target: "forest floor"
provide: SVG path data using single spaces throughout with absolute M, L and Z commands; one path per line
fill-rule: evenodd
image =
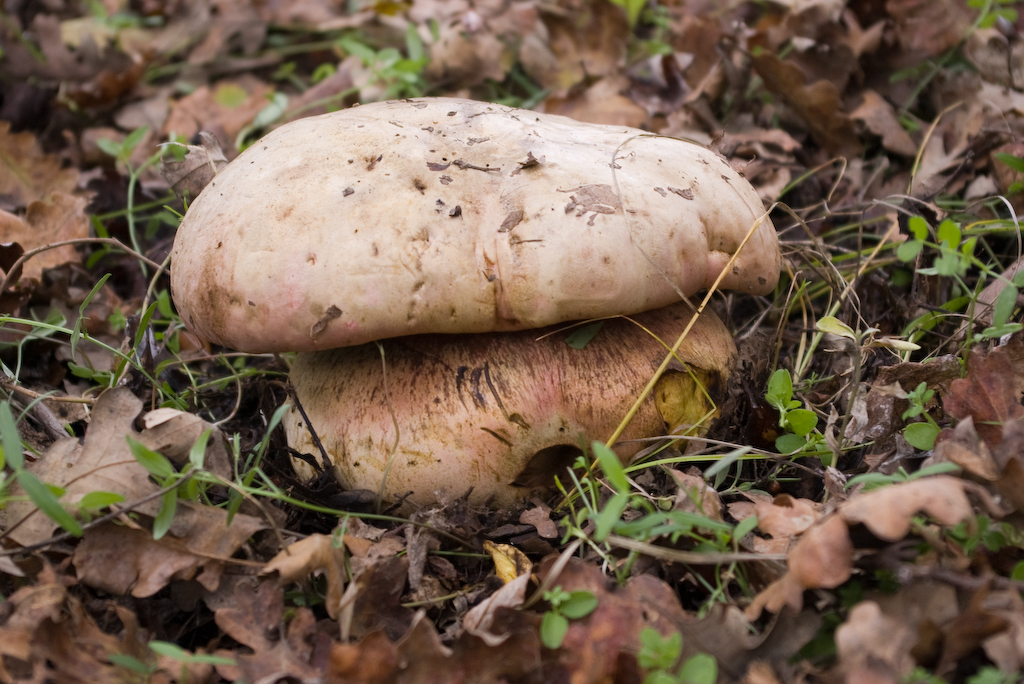
M 1024 23 L 1009 0 L 777 0 L 753 2 L 598 0 L 8 0 L 0 4 L 0 425 L 3 546 L 0 564 L 0 682 L 746 682 L 1012 683 L 1024 677 L 1024 339 L 1021 322 L 1022 236 L 1017 216 L 1024 203 Z M 270 130 L 299 118 L 381 100 L 436 96 L 470 98 L 693 140 L 717 152 L 756 189 L 782 241 L 782 281 L 766 297 L 716 292 L 709 302 L 737 339 L 738 366 L 706 436 L 658 440 L 642 459 L 623 465 L 598 441 L 559 480 L 563 491 L 493 510 L 454 496 L 434 505 L 396 507 L 328 478 L 297 478 L 280 421 L 294 401 L 287 379 L 292 354 L 240 354 L 187 331 L 169 295 L 168 259 L 184 205 L 176 193 L 196 179 L 174 168 L 183 144 L 218 146 L 228 162 Z

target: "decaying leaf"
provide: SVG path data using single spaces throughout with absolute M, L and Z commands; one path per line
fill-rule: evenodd
M 337 619 L 342 595 L 344 591 L 346 575 L 344 564 L 344 555 L 342 549 L 335 547 L 331 535 L 314 534 L 292 544 L 275 556 L 262 570 L 262 574 L 279 573 L 282 582 L 304 581 L 311 574 L 325 572 L 327 576 L 327 594 L 325 598 L 325 606 L 331 619 Z
M 755 512 L 758 518 L 758 528 L 775 539 L 789 540 L 800 535 L 812 527 L 822 514 L 822 507 L 809 500 L 795 498 L 787 494 L 781 494 L 770 501 L 758 501 L 755 507 Z
M 24 218 L 0 210 L 0 241 L 7 243 L 17 243 L 26 251 L 65 240 L 85 238 L 89 236 L 89 220 L 84 211 L 89 201 L 85 199 L 62 192 L 54 192 L 41 199 L 29 201 Z M 79 263 L 80 257 L 74 246 L 66 245 L 42 252 L 25 263 L 22 273 L 23 277 L 39 280 L 43 270 L 68 263 Z
M 43 153 L 34 135 L 28 132 L 11 133 L 9 122 L 0 120 L 0 165 L 0 209 L 12 211 L 55 193 L 67 194 L 75 189 L 79 174 L 78 170 L 73 168 L 63 168 L 57 157 Z M 5 238 L 3 242 L 13 241 Z
M 520 523 L 532 525 L 537 529 L 537 534 L 541 537 L 548 539 L 556 538 L 559 534 L 557 525 L 551 519 L 550 515 L 551 511 L 550 507 L 545 504 L 541 504 L 522 513 L 519 518 Z
M 851 576 L 853 568 L 853 547 L 845 521 L 839 515 L 830 515 L 805 533 L 791 550 L 788 559 L 789 571 L 757 595 L 744 613 L 750 619 L 756 619 L 764 609 L 777 614 L 787 605 L 797 613 L 803 608 L 803 590 L 811 588 L 834 588 L 845 582 Z
M 149 473 L 134 459 L 125 436 L 139 437 L 133 425 L 143 403 L 125 386 L 106 391 L 95 403 L 90 426 L 82 443 L 73 438 L 58 441 L 28 468 L 42 481 L 66 489 L 60 502 L 71 511 L 85 494 L 97 491 L 121 494 L 129 504 L 159 490 L 149 479 Z M 11 537 L 24 545 L 34 544 L 49 538 L 56 524 L 37 510 L 31 500 L 16 501 L 8 506 L 8 518 L 12 523 Z M 159 509 L 159 499 L 141 505 L 137 510 L 154 517 Z
M 954 526 L 972 514 L 972 509 L 964 491 L 964 482 L 958 478 L 947 476 L 933 476 L 880 488 L 864 493 L 843 503 L 839 510 L 841 517 L 849 523 L 863 523 L 873 534 L 887 541 L 901 540 L 909 532 L 915 516 L 923 511 L 943 525 Z
M 212 88 L 204 85 L 175 103 L 165 123 L 165 135 L 173 133 L 190 139 L 200 131 L 205 130 L 226 136 L 223 142 L 232 143 L 244 127 L 250 124 L 256 115 L 267 103 L 266 96 L 270 89 L 266 84 L 249 74 L 232 81 L 222 81 Z
M 22 587 L 5 600 L 7 608 L 0 622 L 0 653 L 5 657 L 0 672 L 6 681 L 29 681 L 21 677 L 13 678 L 10 673 L 34 673 L 37 681 L 52 681 L 73 684 L 126 681 L 126 670 L 110 661 L 111 656 L 129 656 L 139 662 L 146 663 L 152 658 L 133 612 L 123 606 L 113 606 L 113 612 L 124 627 L 120 638 L 104 632 L 78 599 L 68 594 L 65 585 L 50 567 L 46 566 L 36 579 L 36 584 Z
M 304 606 L 290 612 L 291 616 L 281 634 L 278 627 L 285 623 L 284 615 L 283 592 L 271 582 L 261 582 L 257 586 L 237 584 L 233 605 L 218 609 L 215 613 L 216 624 L 233 638 L 253 650 L 252 654 L 240 654 L 236 657 L 244 679 L 251 682 L 274 682 L 287 678 L 307 684 L 322 683 L 322 673 L 309 662 L 314 659 L 314 645 L 318 643 L 311 638 L 315 628 L 315 619 L 311 611 Z
M 507 640 L 511 635 L 507 633 L 496 634 L 490 630 L 495 620 L 495 613 L 500 608 L 516 608 L 523 604 L 527 586 L 530 580 L 530 573 L 524 573 L 507 583 L 500 589 L 469 611 L 463 618 L 463 626 L 468 633 L 481 639 L 489 646 L 497 646 Z
M 910 652 L 917 641 L 916 629 L 902 620 L 884 615 L 876 602 L 863 601 L 852 608 L 845 623 L 838 628 L 835 635 L 836 647 L 840 662 L 848 677 L 860 677 L 867 681 L 869 677 L 880 677 L 879 682 L 891 677 L 894 682 L 909 673 L 916 663 Z
M 850 114 L 850 118 L 862 121 L 872 133 L 880 137 L 885 148 L 900 155 L 909 156 L 916 154 L 917 147 L 913 140 L 901 124 L 896 115 L 894 108 L 877 93 L 871 90 L 864 90 L 862 103 Z
M 944 406 L 949 413 L 958 419 L 971 415 L 979 436 L 990 446 L 997 446 L 1002 440 L 1002 424 L 1007 421 L 1024 417 L 1024 407 L 1020 402 L 1017 377 L 1021 374 L 1021 370 L 1013 364 L 1007 351 L 999 347 L 986 354 L 976 346 L 972 351 L 967 363 L 967 377 L 953 381 L 944 401 Z
M 216 138 L 207 131 L 200 131 L 201 145 L 186 145 L 184 158 L 180 160 L 164 159 L 161 164 L 161 173 L 179 199 L 191 202 L 228 162 Z
M 839 92 L 831 82 L 823 80 L 817 81 L 809 85 L 805 84 L 805 76 L 798 67 L 771 54 L 766 53 L 752 57 L 752 64 L 764 80 L 766 87 L 790 106 L 804 121 L 816 141 L 831 153 L 848 157 L 856 157 L 861 150 L 851 119 L 843 111 Z
M 243 514 L 235 514 L 229 526 L 227 511 L 180 500 L 169 534 L 155 541 L 150 531 L 109 523 L 87 530 L 82 541 L 76 548 L 73 559 L 80 580 L 84 583 L 116 595 L 151 596 L 174 580 L 195 579 L 210 591 L 216 590 L 224 570 L 237 550 L 257 532 L 267 526 L 263 521 Z

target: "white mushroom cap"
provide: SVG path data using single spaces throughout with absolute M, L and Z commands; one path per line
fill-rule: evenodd
M 503 507 L 550 483 L 555 473 L 567 482 L 565 469 L 591 440 L 609 438 L 690 318 L 693 309 L 684 302 L 634 316 L 607 320 L 596 336 L 580 350 L 566 344 L 567 331 L 530 331 L 453 336 L 423 335 L 383 341 L 384 360 L 376 344 L 296 355 L 291 375 L 297 396 L 331 460 L 336 477 L 349 489 L 382 490 L 388 499 L 411 492 L 410 502 L 425 504 L 436 500 L 439 493 L 454 498 L 473 488 L 470 501 Z M 615 448 L 621 458 L 629 458 L 646 444 L 629 440 L 666 434 L 683 427 L 701 425 L 703 430 L 717 412 L 710 397 L 720 401 L 734 363 L 735 347 L 728 329 L 707 310 L 692 328 L 677 355 L 689 368 L 674 365 L 661 379 L 627 427 Z M 283 420 L 290 446 L 321 461 L 306 422 L 294 407 Z M 310 477 L 315 473 L 307 463 L 294 460 L 299 476 Z
M 697 145 L 628 128 L 585 124 L 562 117 L 466 100 L 425 98 L 367 105 L 286 124 L 257 142 L 224 169 L 194 201 L 179 229 L 172 254 L 172 294 L 184 321 L 201 337 L 243 351 L 319 350 L 412 334 L 515 330 L 613 314 L 628 314 L 660 307 L 710 286 L 764 210 L 752 187 L 717 155 Z M 722 286 L 762 295 L 775 287 L 781 262 L 774 226 L 765 218 Z

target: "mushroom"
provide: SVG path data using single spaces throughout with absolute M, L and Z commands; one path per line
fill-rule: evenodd
M 712 285 L 764 208 L 752 187 L 722 159 L 701 146 L 628 128 L 580 123 L 564 117 L 465 100 L 425 98 L 370 104 L 288 123 L 259 140 L 220 172 L 191 205 L 179 229 L 172 252 L 172 292 L 182 318 L 201 338 L 243 351 L 314 351 L 413 334 L 506 331 L 541 327 L 559 322 L 641 312 L 670 304 Z M 720 286 L 755 294 L 767 294 L 777 281 L 780 261 L 777 237 L 769 220 L 764 220 Z
M 293 409 L 284 419 L 289 444 L 300 453 L 318 455 L 306 418 L 332 457 L 335 476 L 348 488 L 382 492 L 386 499 L 406 495 L 411 503 L 431 503 L 439 494 L 454 498 L 470 491 L 470 502 L 504 506 L 552 483 L 556 474 L 566 481 L 565 471 L 592 439 L 606 439 L 615 429 L 692 316 L 692 306 L 682 302 L 631 317 L 607 319 L 592 340 L 578 350 L 566 343 L 571 330 L 564 328 L 457 336 L 434 334 L 390 339 L 379 343 L 297 355 L 290 376 L 307 418 Z M 646 444 L 630 440 L 669 433 L 702 434 L 717 412 L 736 353 L 732 338 L 724 324 L 710 312 L 704 312 L 686 337 L 676 356 L 687 366 L 676 363 L 660 378 L 651 398 L 643 402 L 614 449 L 627 460 Z M 308 463 L 295 461 L 299 475 L 312 478 L 316 473 Z
M 211 341 L 245 351 L 300 351 L 291 374 L 297 393 L 347 485 L 398 493 L 413 489 L 418 500 L 473 484 L 475 497 L 505 502 L 525 491 L 523 471 L 550 473 L 533 457 L 560 454 L 588 439 L 605 438 L 665 349 L 627 321 L 609 321 L 597 340 L 571 354 L 559 335 L 535 343 L 536 332 L 512 333 L 570 321 L 635 314 L 670 345 L 678 334 L 685 304 L 660 310 L 712 285 L 763 295 L 776 285 L 780 262 L 777 236 L 753 188 L 721 158 L 701 146 L 624 127 L 587 124 L 556 116 L 460 99 L 424 98 L 372 104 L 291 122 L 262 138 L 219 173 L 188 209 L 172 250 L 172 294 L 183 319 L 194 332 Z M 703 341 L 681 358 L 706 372 L 705 384 L 719 385 L 731 362 L 733 346 L 724 327 L 705 313 L 692 334 Z M 667 421 L 648 406 L 629 436 L 661 434 Z M 301 451 L 310 451 L 303 420 L 295 413 L 288 420 L 289 440 Z M 381 375 L 380 350 L 369 342 L 392 339 L 382 345 L 388 382 Z M 596 396 L 616 400 L 597 408 Z

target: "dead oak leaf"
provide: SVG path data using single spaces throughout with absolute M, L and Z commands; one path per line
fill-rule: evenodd
M 589 78 L 599 78 L 613 75 L 621 70 L 625 59 L 629 33 L 624 11 L 610 2 L 583 2 L 575 1 L 558 6 L 551 4 L 540 6 L 540 16 L 543 26 L 541 30 L 534 30 L 524 37 L 520 52 L 520 57 L 528 74 L 543 87 L 559 97 L 563 96 L 574 86 Z
M 667 637 L 674 633 L 682 634 L 682 661 L 699 652 L 715 657 L 723 674 L 732 679 L 740 678 L 749 663 L 760 658 L 785 659 L 797 651 L 813 637 L 821 623 L 816 616 L 780 615 L 772 629 L 759 636 L 750 633 L 748 621 L 735 606 L 716 605 L 703 620 L 683 611 L 674 588 L 652 575 L 639 575 L 630 579 L 624 587 L 611 587 L 598 567 L 573 558 L 555 580 L 565 591 L 588 590 L 597 596 L 597 608 L 585 618 L 571 621 L 562 648 L 552 654 L 557 662 L 544 664 L 547 681 L 638 681 L 643 679 L 634 659 L 622 656 L 634 655 L 640 649 L 639 634 L 648 626 Z M 544 560 L 538 574 L 544 578 L 553 566 L 554 556 Z
M 178 198 L 187 201 L 193 200 L 214 177 L 228 162 L 216 138 L 207 131 L 200 131 L 201 145 L 184 145 L 184 155 L 182 159 L 166 159 L 161 162 L 161 174 L 170 185 Z
M 861 673 L 870 668 L 879 669 L 896 678 L 910 673 L 915 664 L 910 651 L 918 641 L 917 628 L 904 620 L 884 614 L 878 604 L 872 601 L 862 601 L 851 609 L 845 622 L 836 630 L 835 639 L 840 668 L 851 676 L 855 673 Z
M 61 162 L 56 156 L 43 153 L 34 135 L 30 132 L 10 133 L 10 122 L 0 120 L 0 174 L 0 208 L 11 210 L 26 206 L 32 201 L 41 199 L 54 192 L 69 193 L 75 189 L 78 178 L 78 170 L 74 168 L 62 168 Z
M 894 542 L 904 538 L 910 530 L 914 518 L 919 512 L 924 512 L 943 525 L 954 526 L 971 515 L 972 509 L 964 491 L 964 482 L 958 478 L 947 476 L 933 476 L 876 489 L 853 497 L 840 505 L 838 514 L 849 523 L 862 523 L 876 536 L 887 541 Z
M 760 501 L 755 504 L 755 512 L 758 518 L 758 528 L 775 539 L 789 540 L 803 533 L 812 527 L 821 516 L 821 507 L 810 500 L 795 498 L 787 494 L 782 494 L 769 501 Z
M 873 134 L 881 138 L 883 147 L 888 150 L 907 157 L 913 157 L 917 151 L 917 146 L 900 122 L 892 105 L 873 90 L 863 90 L 861 103 L 855 110 L 850 113 L 850 118 L 861 121 Z
M 253 650 L 253 654 L 237 654 L 236 659 L 244 681 L 253 682 L 276 682 L 285 679 L 311 684 L 323 682 L 323 673 L 310 663 L 314 658 L 313 648 L 318 644 L 313 637 L 316 622 L 311 611 L 304 606 L 294 610 L 282 633 L 282 625 L 285 621 L 283 593 L 273 582 L 262 582 L 256 587 L 241 583 L 235 586 L 235 599 L 231 605 L 217 609 L 214 616 L 216 624 L 228 635 Z
M 978 434 L 988 446 L 998 446 L 1002 440 L 1002 423 L 1024 417 L 1024 407 L 1020 403 L 1018 388 L 1019 377 L 1022 373 L 1013 363 L 1009 354 L 1004 348 L 996 348 L 987 354 L 975 347 L 968 358 L 967 377 L 953 381 L 944 400 L 944 409 L 959 420 L 971 415 Z
M 570 117 L 577 120 L 608 125 L 626 126 L 638 128 L 647 120 L 647 112 L 628 97 L 622 94 L 630 85 L 628 79 L 619 75 L 610 75 L 586 87 L 574 88 L 564 96 L 553 95 L 544 100 L 541 111 Z
M 157 487 L 149 480 L 149 473 L 134 459 L 125 436 L 139 437 L 133 424 L 142 407 L 142 402 L 126 386 L 105 391 L 96 402 L 89 427 L 81 444 L 73 438 L 58 441 L 28 467 L 42 482 L 62 487 L 65 491 L 60 503 L 73 512 L 84 495 L 97 491 L 110 492 L 122 495 L 127 502 L 133 502 L 157 491 Z M 8 507 L 8 520 L 13 522 L 10 536 L 20 544 L 27 545 L 38 543 L 48 539 L 56 525 L 28 500 L 15 500 Z M 159 500 L 140 505 L 136 510 L 154 517 L 159 509 Z
M 89 236 L 89 220 L 84 211 L 89 201 L 61 192 L 53 192 L 44 199 L 29 201 L 24 219 L 0 209 L 0 241 L 7 243 L 17 243 L 26 251 L 65 240 L 85 238 Z M 74 246 L 66 245 L 38 253 L 23 265 L 22 277 L 40 280 L 43 270 L 70 263 L 80 263 L 80 258 Z
M 114 605 L 113 610 L 123 627 L 122 636 L 118 638 L 101 630 L 79 601 L 68 593 L 63 583 L 47 565 L 39 574 L 36 584 L 19 589 L 5 601 L 5 615 L 0 621 L 0 653 L 7 657 L 4 665 L 11 666 L 11 657 L 31 667 L 38 674 L 45 674 L 45 680 L 70 684 L 126 681 L 125 670 L 109 661 L 111 655 L 126 655 L 147 663 L 151 655 L 138 629 L 135 615 L 126 608 Z M 4 681 L 24 681 L 11 678 Z M 0 672 L 8 672 L 0 665 Z
M 510 634 L 506 633 L 496 633 L 491 630 L 494 625 L 497 611 L 502 608 L 518 608 L 524 601 L 527 586 L 531 578 L 530 572 L 526 572 L 510 581 L 486 599 L 472 608 L 463 618 L 463 628 L 470 634 L 481 639 L 489 646 L 498 646 L 509 638 Z
M 956 0 L 887 0 L 886 8 L 895 25 L 897 38 L 902 46 L 909 51 L 919 51 L 930 57 L 936 56 L 959 43 L 970 27 L 974 19 L 973 12 L 967 5 Z
M 229 526 L 227 510 L 181 501 L 178 505 L 174 521 L 168 534 L 156 541 L 148 531 L 112 524 L 108 524 L 87 530 L 82 541 L 76 548 L 73 559 L 80 580 L 87 585 L 118 595 L 128 594 L 140 598 L 151 596 L 174 580 L 185 580 L 194 578 L 209 591 L 216 591 L 225 566 L 233 555 L 253 534 L 268 527 L 262 520 L 242 514 L 234 515 Z
M 330 619 L 337 619 L 341 600 L 345 587 L 345 565 L 343 549 L 334 547 L 332 536 L 320 534 L 312 534 L 304 539 L 294 542 L 268 562 L 260 573 L 264 575 L 277 572 L 283 583 L 304 580 L 311 574 L 324 572 L 327 577 L 327 594 L 325 604 Z
M 356 644 L 335 644 L 331 649 L 327 682 L 331 683 L 362 684 L 383 684 L 393 681 L 393 673 L 398 669 L 398 650 L 381 629 L 368 634 Z
M 752 65 L 764 81 L 767 89 L 780 98 L 801 117 L 816 142 L 833 154 L 852 158 L 858 156 L 862 149 L 851 118 L 842 111 L 840 95 L 834 84 L 825 80 L 820 80 L 808 85 L 803 71 L 793 63 L 781 60 L 773 54 L 763 53 L 752 58 Z
M 985 598 L 984 609 L 1002 618 L 1006 623 L 1007 629 L 984 640 L 983 647 L 987 656 L 1004 672 L 1020 671 L 1024 666 L 1024 604 L 1020 592 L 1009 590 L 1004 591 L 993 591 Z
M 269 86 L 254 76 L 245 75 L 237 79 L 220 81 L 215 87 L 202 86 L 173 104 L 171 111 L 164 125 L 164 134 L 174 133 L 191 140 L 201 129 L 223 134 L 231 144 L 243 128 L 252 122 L 257 113 L 266 106 Z
M 756 619 L 764 609 L 777 614 L 787 605 L 795 612 L 800 612 L 803 606 L 803 590 L 814 588 L 835 588 L 847 580 L 852 574 L 854 548 L 849 536 L 847 524 L 840 516 L 831 515 L 805 532 L 790 552 L 788 558 L 788 572 L 757 595 L 745 612 L 748 619 Z
M 990 482 L 994 482 L 1000 479 L 1000 470 L 988 446 L 979 438 L 971 416 L 967 416 L 958 423 L 954 429 L 945 428 L 940 434 L 941 438 L 935 447 L 930 460 L 937 462 L 952 462 L 970 473 Z

